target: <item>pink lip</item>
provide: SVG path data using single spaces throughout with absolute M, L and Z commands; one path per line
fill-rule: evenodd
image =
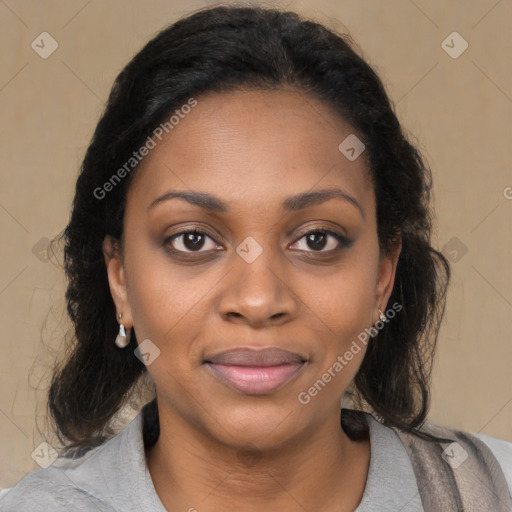
M 264 349 L 252 349 L 242 348 L 226 351 L 207 358 L 205 362 L 215 376 L 225 384 L 242 393 L 254 395 L 268 394 L 276 390 L 292 379 L 304 366 L 306 362 L 301 355 L 275 347 L 271 347 Z
M 259 367 L 227 365 L 223 365 L 208 363 L 209 367 L 216 376 L 222 381 L 238 391 L 248 394 L 265 394 L 273 392 L 290 380 L 303 367 L 304 363 L 285 364 L 273 366 Z

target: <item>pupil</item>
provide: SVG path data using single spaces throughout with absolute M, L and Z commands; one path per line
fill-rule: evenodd
M 199 248 L 201 248 L 203 242 L 204 242 L 202 233 L 193 232 L 195 233 L 188 233 L 186 237 L 185 238 L 184 245 L 190 250 L 195 250 Z M 199 244 L 197 240 L 199 237 Z
M 326 238 L 325 233 L 320 232 L 309 234 L 308 241 L 313 241 L 313 245 L 317 245 L 316 246 L 311 248 L 318 249 L 323 249 L 325 246 Z M 316 241 L 315 240 L 318 235 L 320 238 L 320 246 L 318 246 L 318 242 Z

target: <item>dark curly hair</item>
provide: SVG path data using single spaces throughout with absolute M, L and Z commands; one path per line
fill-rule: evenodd
M 118 350 L 114 343 L 118 328 L 115 306 L 110 292 L 101 242 L 109 235 L 122 246 L 123 222 L 127 191 L 137 167 L 99 200 L 95 192 L 140 148 L 157 127 L 190 98 L 211 92 L 226 92 L 244 89 L 276 90 L 287 85 L 324 102 L 350 124 L 366 146 L 365 154 L 376 197 L 379 249 L 386 255 L 402 241 L 390 303 L 399 302 L 404 310 L 371 341 L 351 389 L 354 404 L 375 414 L 383 424 L 420 434 L 429 409 L 431 368 L 450 277 L 450 266 L 445 257 L 431 246 L 432 216 L 430 203 L 432 182 L 430 169 L 404 134 L 383 85 L 373 69 L 355 50 L 352 38 L 300 17 L 297 13 L 255 7 L 223 6 L 200 10 L 159 32 L 126 66 L 117 77 L 82 164 L 77 184 L 69 223 L 61 235 L 64 240 L 64 267 L 69 281 L 66 294 L 67 310 L 74 325 L 74 343 L 64 361 L 55 367 L 47 404 L 59 438 L 71 450 L 87 451 L 115 433 L 112 422 L 147 373 L 144 365 L 132 354 L 137 342 L 135 328 L 130 342 L 131 350 Z M 158 432 L 158 413 L 152 412 L 152 429 Z M 352 421 L 349 413 L 345 420 L 347 426 Z

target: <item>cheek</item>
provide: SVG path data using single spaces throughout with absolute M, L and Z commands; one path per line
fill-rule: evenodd
M 307 309 L 309 309 L 319 329 L 323 329 L 329 335 L 334 336 L 341 341 L 358 334 L 361 330 L 372 325 L 372 309 L 375 296 L 376 282 L 376 269 L 369 262 L 361 261 L 335 268 L 328 276 L 317 279 L 304 281 L 304 302 Z
M 202 325 L 194 317 L 201 308 L 201 304 L 208 300 L 209 295 L 219 277 L 215 272 L 204 272 L 198 277 L 198 269 L 191 266 L 177 265 L 171 262 L 163 247 L 145 247 L 141 244 L 137 247 L 133 246 L 127 249 L 126 268 L 129 279 L 129 300 L 135 325 L 140 336 L 159 339 L 163 342 L 175 338 L 175 330 L 181 330 L 186 332 Z

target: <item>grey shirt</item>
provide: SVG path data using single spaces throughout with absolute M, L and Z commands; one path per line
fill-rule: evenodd
M 12 488 L 3 492 L 0 498 L 0 512 L 66 512 L 72 511 L 109 512 L 115 511 L 130 512 L 166 512 L 156 492 L 147 468 L 142 433 L 143 416 L 140 412 L 135 419 L 120 433 L 99 447 L 95 448 L 79 459 L 57 459 L 50 467 L 32 472 L 23 478 Z M 367 414 L 370 430 L 371 457 L 367 481 L 362 500 L 355 512 L 418 512 L 423 511 L 414 472 L 406 451 L 396 433 L 391 429 L 382 425 L 372 416 Z M 492 451 L 503 469 L 512 497 L 512 443 L 482 435 L 477 435 Z M 200 502 L 190 504 L 190 510 L 201 510 Z

